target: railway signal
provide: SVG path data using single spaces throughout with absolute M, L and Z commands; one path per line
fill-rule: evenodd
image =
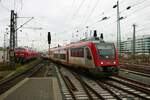
M 51 35 L 49 31 L 48 34 L 48 44 L 51 44 Z
M 94 37 L 97 37 L 97 32 L 98 31 L 94 30 Z
M 100 38 L 103 39 L 104 37 L 103 38 L 103 33 L 101 33 Z
M 49 51 L 49 57 L 50 55 L 50 49 L 51 39 L 51 35 L 49 31 L 48 34 L 48 39 Z

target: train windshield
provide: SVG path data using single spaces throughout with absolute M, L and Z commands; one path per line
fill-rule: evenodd
M 105 60 L 111 60 L 115 59 L 115 49 L 113 44 L 111 43 L 99 43 L 101 44 L 96 44 L 98 51 L 98 53 L 100 57 L 100 59 Z

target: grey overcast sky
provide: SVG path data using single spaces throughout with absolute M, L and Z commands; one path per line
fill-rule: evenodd
M 10 15 L 10 10 L 13 9 L 18 13 L 18 17 L 34 17 L 34 19 L 32 20 L 19 30 L 18 33 L 19 46 L 33 46 L 33 47 L 41 50 L 47 48 L 47 32 L 50 31 L 52 35 L 52 46 L 55 46 L 59 44 L 63 45 L 72 41 L 79 40 L 80 38 L 84 38 L 84 34 L 86 31 L 86 26 L 89 26 L 89 30 L 92 29 L 97 29 L 99 34 L 104 32 L 104 40 L 109 41 L 115 42 L 117 33 L 116 32 L 116 13 L 117 9 L 112 9 L 113 5 L 115 5 L 117 0 L 0 0 L 0 46 L 3 46 L 3 41 L 4 33 L 6 32 L 6 28 L 9 27 Z M 126 40 L 127 38 L 132 37 L 132 25 L 135 24 L 137 25 L 136 30 L 137 30 L 136 34 L 137 36 L 142 35 L 150 35 L 150 0 L 119 0 L 120 4 L 120 16 L 126 17 L 121 22 L 121 34 L 122 40 Z M 27 18 L 18 18 L 18 27 L 28 20 Z M 110 18 L 104 21 L 99 21 L 106 16 Z M 126 10 L 127 6 L 131 6 L 131 10 Z M 78 30 L 80 32 L 75 32 Z M 42 28 L 41 30 L 38 28 Z

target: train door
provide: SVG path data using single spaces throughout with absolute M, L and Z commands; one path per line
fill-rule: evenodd
M 93 63 L 91 53 L 89 48 L 87 46 L 85 49 L 85 65 L 88 67 L 93 67 Z

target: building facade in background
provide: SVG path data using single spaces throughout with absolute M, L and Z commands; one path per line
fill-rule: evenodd
M 142 35 L 144 36 L 140 36 L 136 37 L 135 42 L 135 53 L 138 54 L 150 54 L 150 35 Z M 133 43 L 132 38 L 129 38 L 125 41 L 121 42 L 122 52 L 123 53 L 127 54 L 131 54 L 133 50 L 133 47 L 132 49 Z

